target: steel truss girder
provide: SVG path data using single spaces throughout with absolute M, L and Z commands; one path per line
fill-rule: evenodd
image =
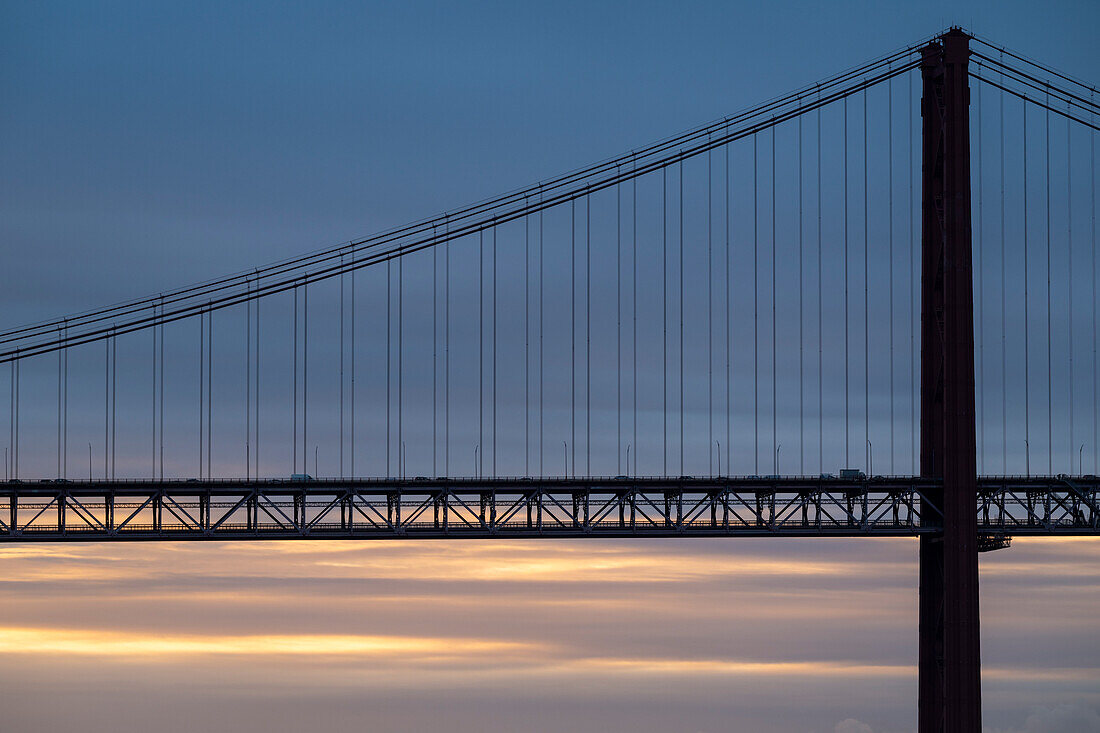
M 914 536 L 942 531 L 942 513 L 935 501 L 938 482 L 924 478 L 877 478 L 856 480 L 826 478 L 606 479 L 472 479 L 316 481 L 151 481 L 10 483 L 0 487 L 0 541 L 213 540 L 337 538 L 640 537 L 789 536 Z M 979 479 L 977 505 L 979 535 L 1100 535 L 1100 478 L 1066 478 L 987 477 Z

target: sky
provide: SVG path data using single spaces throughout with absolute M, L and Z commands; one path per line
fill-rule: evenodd
M 10 327 L 236 272 L 434 214 L 620 153 L 791 90 L 956 24 L 1086 80 L 1100 77 L 1100 6 L 1082 2 L 898 3 L 476 4 L 232 3 L 0 3 L 0 326 Z M 691 542 L 341 543 L 14 546 L 0 549 L 0 675 L 11 694 L 6 713 L 14 730 L 45 731 L 78 724 L 93 730 L 191 729 L 288 730 L 323 719 L 332 730 L 553 730 L 893 732 L 915 730 L 916 550 L 912 541 L 695 541 Z M 1017 540 L 1012 548 L 982 557 L 986 724 L 991 731 L 1041 733 L 1100 729 L 1096 659 L 1097 541 Z M 889 423 L 882 380 L 867 385 L 874 423 L 865 437 L 859 403 L 851 462 L 864 466 L 863 441 L 874 438 L 877 473 L 909 471 L 907 403 Z M 52 373 L 28 374 L 24 444 L 25 475 L 53 475 Z M 82 475 L 84 434 L 101 460 L 99 371 L 85 378 L 77 371 L 72 407 L 71 473 Z M 123 389 L 121 474 L 148 474 L 144 399 Z M 608 383 L 597 382 L 596 472 L 620 472 L 623 440 L 611 441 Z M 1077 439 L 1036 440 L 1031 462 L 1065 471 L 1080 440 L 1095 441 L 1086 407 L 1077 411 Z M 319 383 L 312 397 L 322 474 L 334 474 L 331 385 Z M 1000 450 L 1000 414 L 990 406 L 990 472 L 1025 469 L 1020 449 Z M 240 446 L 231 422 L 217 426 L 216 473 L 238 473 Z M 333 343 L 332 301 L 314 295 L 318 355 Z M 363 417 L 367 473 L 384 471 L 376 417 Z M 771 472 L 771 435 L 762 450 L 732 455 L 737 473 Z M 453 441 L 455 476 L 471 472 L 472 427 L 462 422 Z M 559 388 L 549 409 L 555 474 L 568 401 Z M 270 476 L 290 472 L 284 431 L 266 436 Z M 409 419 L 413 469 L 428 472 L 424 422 Z M 168 474 L 194 475 L 189 431 L 171 464 Z M 500 472 L 521 473 L 522 444 L 503 442 Z M 713 471 L 711 451 L 692 447 L 686 470 Z M 689 437 L 697 436 L 701 383 L 691 382 Z M 226 380 L 215 389 L 227 410 L 239 404 L 238 384 Z M 796 471 L 794 433 L 783 432 L 783 472 Z M 1074 398 L 1059 391 L 1051 419 L 1061 428 Z M 646 443 L 639 472 L 661 472 L 655 444 Z M 363 390 L 377 394 L 378 356 L 368 360 Z M 1056 167 L 1071 154 L 1055 122 Z M 234 335 L 219 322 L 219 353 L 231 353 Z M 468 380 L 460 390 L 458 413 L 472 415 Z M 192 371 L 175 364 L 169 377 L 191 385 Z M 790 136 L 780 138 L 780 168 L 791 160 Z M 606 228 L 611 209 L 603 201 L 592 216 Z M 469 257 L 459 293 L 469 309 Z M 991 368 L 990 405 L 1004 389 Z M 283 417 L 290 406 L 271 397 L 270 413 Z M 778 403 L 787 432 L 794 402 Z M 828 376 L 837 377 L 836 349 L 827 352 Z M 514 388 L 515 362 L 508 361 L 504 385 Z M 376 280 L 363 297 L 378 310 Z M 747 165 L 752 151 L 741 146 L 733 160 Z M 1100 453 L 1085 444 L 1084 470 Z M 457 371 L 470 377 L 469 351 Z M 1074 310 L 1057 288 L 1058 308 Z M 810 450 L 806 472 L 820 469 Z

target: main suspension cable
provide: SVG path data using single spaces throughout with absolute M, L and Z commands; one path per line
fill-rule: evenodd
M 1093 101 L 1068 90 L 1064 87 L 1050 81 L 1038 78 L 1010 64 L 1005 64 L 1003 60 L 980 53 L 972 50 L 971 55 L 979 60 L 979 67 L 983 61 L 988 63 L 999 71 L 1010 75 L 1008 81 L 1028 87 L 1036 91 L 1050 91 L 1055 98 L 1077 108 L 1094 114 L 1100 111 L 1100 106 Z M 1091 94 L 1094 90 L 1088 88 Z
M 1079 116 L 1052 106 L 1048 101 L 1041 101 L 1022 92 L 1012 89 L 973 72 L 967 72 L 970 77 L 1042 108 L 1049 112 L 1053 112 L 1057 114 L 1094 130 L 1100 131 L 1100 125 L 1086 120 Z M 1045 94 L 1049 95 L 1048 90 L 1043 90 Z
M 237 274 L 190 286 L 156 296 L 129 301 L 59 319 L 0 332 L 0 343 L 7 342 L 11 336 L 24 336 L 52 329 L 66 321 L 75 327 L 105 317 L 119 316 L 145 309 L 166 298 L 171 303 L 190 296 L 205 297 L 216 291 L 247 283 L 249 278 L 259 279 L 274 274 L 285 274 L 293 269 L 328 261 L 359 249 L 373 247 L 401 237 L 427 231 L 445 220 L 473 218 L 492 209 L 510 204 L 539 192 L 561 189 L 586 178 L 599 175 L 639 156 L 653 156 L 713 134 L 717 130 L 728 130 L 735 124 L 773 113 L 773 120 L 784 107 L 801 103 L 803 99 L 823 89 L 832 89 L 877 71 L 889 63 L 911 55 L 921 47 L 917 44 L 902 49 L 874 61 L 855 67 L 814 85 L 774 99 L 736 114 L 631 152 L 561 176 L 525 189 L 515 191 L 448 213 L 327 249 L 282 261 L 241 274 Z
M 1006 47 L 994 44 L 978 36 L 971 35 L 971 39 L 995 51 L 999 52 L 1002 56 L 1006 55 L 1031 66 L 1084 89 L 1090 92 L 1090 103 L 1095 104 L 1095 100 L 1091 99 L 1091 94 L 1097 91 L 1096 87 L 1074 78 L 1020 54 L 1010 51 Z M 972 50 L 971 54 L 979 54 Z
M 264 297 L 288 290 L 298 284 L 335 277 L 340 272 L 369 266 L 408 255 L 425 248 L 442 244 L 441 239 L 429 237 L 346 261 L 344 265 L 326 265 L 321 269 L 297 275 L 290 279 L 259 286 L 251 292 L 234 292 L 199 303 L 185 304 L 162 317 L 148 316 L 112 326 L 108 330 L 118 335 L 142 329 L 159 322 L 170 322 L 189 317 L 197 313 L 238 305 L 251 298 Z M 543 200 L 537 205 L 539 210 L 552 207 L 615 185 L 622 180 L 647 173 L 697 155 L 721 144 L 752 135 L 817 108 L 841 99 L 916 67 L 914 62 L 890 71 L 881 73 L 815 101 L 808 102 L 795 110 L 781 113 L 765 121 L 681 150 L 663 159 L 651 161 L 628 172 L 610 175 L 579 189 L 573 189 Z M 0 352 L 0 363 L 102 339 L 108 329 L 101 328 L 66 337 L 62 344 L 53 339 L 37 343 L 22 349 Z M 485 230 L 494 222 L 499 225 L 533 212 L 534 207 L 521 205 L 491 219 L 478 220 L 450 233 L 449 239 Z

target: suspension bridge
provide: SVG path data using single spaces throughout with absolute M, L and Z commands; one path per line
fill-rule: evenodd
M 0 361 L 11 369 L 4 484 L 0 491 L 0 542 L 539 537 L 912 536 L 920 538 L 920 731 L 980 731 L 980 675 L 977 552 L 1007 547 L 1014 535 L 1100 535 L 1100 463 L 1095 140 L 1100 124 L 1094 86 L 954 28 L 768 102 L 627 153 L 461 209 L 243 273 L 0 332 Z

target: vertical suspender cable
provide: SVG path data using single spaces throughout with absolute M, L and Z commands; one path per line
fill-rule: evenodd
M 984 187 L 983 168 L 982 129 L 982 84 L 977 84 L 975 89 L 977 118 L 976 133 L 977 162 L 976 171 L 978 195 L 977 228 L 977 255 L 976 259 L 977 281 L 976 328 L 978 341 L 978 354 L 976 395 L 978 412 L 977 418 L 978 436 L 978 461 L 980 474 L 985 472 L 985 413 L 984 386 L 985 382 L 984 361 L 985 302 L 984 295 L 984 202 L 983 191 Z
M 308 452 L 305 426 L 306 420 L 305 397 L 307 390 L 308 375 L 307 366 L 308 325 L 308 288 L 306 284 L 303 288 L 303 304 L 302 317 L 303 341 L 301 349 L 302 369 L 301 391 L 302 399 L 302 421 L 303 429 L 301 442 L 302 452 L 301 473 L 308 473 Z M 296 353 L 298 346 L 296 338 Z
M 724 253 L 725 275 L 724 301 L 725 363 L 726 428 L 725 437 L 727 458 L 726 463 L 727 470 L 725 475 L 733 475 L 730 460 L 732 454 L 731 443 L 732 428 L 731 405 L 732 380 L 731 373 L 731 356 L 732 322 L 730 303 L 731 298 L 730 271 L 730 220 L 731 176 L 729 150 L 730 146 L 728 142 L 724 147 L 725 177 L 724 198 L 725 240 Z
M 492 229 L 492 256 L 493 260 L 492 273 L 492 332 L 491 336 L 492 356 L 492 472 L 494 479 L 497 475 L 497 320 L 498 316 L 497 303 L 498 250 L 497 245 L 497 228 L 495 225 Z
M 544 215 L 540 205 L 539 216 L 539 282 L 538 286 L 539 318 L 539 367 L 538 371 L 539 375 L 539 472 L 540 476 L 545 476 L 544 463 L 544 378 L 544 262 Z M 540 190 L 540 204 L 543 198 Z
M 450 440 L 449 436 L 450 422 L 450 401 L 449 397 L 450 387 L 450 285 L 451 278 L 450 261 L 451 244 L 449 234 L 449 220 L 445 225 L 446 240 L 444 255 L 445 285 L 444 297 L 445 305 L 444 330 L 445 379 L 444 390 L 444 421 L 445 425 L 444 434 L 444 475 L 450 476 L 449 465 Z
M 339 278 L 339 293 L 340 305 L 339 328 L 340 332 L 339 341 L 339 470 L 338 474 L 340 478 L 344 478 L 344 425 L 345 421 L 344 412 L 344 388 L 345 378 L 344 374 L 345 354 L 345 277 L 342 269 Z M 433 351 L 433 379 L 435 364 Z M 343 267 L 343 256 L 341 255 L 340 262 Z M 435 424 L 433 418 L 433 438 Z M 434 329 L 433 331 L 433 350 L 434 348 Z M 433 258 L 435 254 L 433 250 Z
M 754 133 L 753 138 L 753 176 L 752 197 L 753 219 L 753 398 L 754 432 L 754 474 L 759 476 L 759 376 L 758 362 L 759 342 L 758 334 L 759 326 L 758 268 L 759 250 L 758 221 L 758 139 Z
M 869 355 L 870 351 L 869 336 L 869 284 L 870 280 L 869 265 L 869 211 L 868 170 L 869 166 L 868 153 L 868 128 L 867 124 L 868 98 L 866 87 L 863 91 L 863 168 L 864 224 L 863 228 L 864 242 L 864 343 L 864 380 L 865 444 L 867 448 L 867 461 L 869 474 L 873 462 L 869 415 Z
M 63 349 L 58 349 L 57 376 L 57 454 L 56 479 L 62 478 L 62 424 L 63 420 L 62 415 L 62 403 L 63 399 L 62 394 Z M 60 342 L 62 334 L 60 326 L 58 329 L 58 339 Z
M 7 471 L 6 479 L 12 479 L 17 477 L 14 468 L 15 440 L 15 370 L 16 360 L 13 360 L 9 362 L 10 368 L 10 387 L 9 410 L 9 455 L 6 460 L 10 462 L 11 469 Z
M 575 475 L 576 431 L 576 240 L 575 199 L 570 201 L 570 243 L 571 285 L 570 289 L 571 355 L 570 402 L 571 426 L 570 437 L 573 471 Z M 566 475 L 569 476 L 569 452 L 566 456 Z
M 916 334 L 918 329 L 915 290 L 915 282 L 919 275 L 914 235 L 916 224 L 915 218 L 914 175 L 917 169 L 914 163 L 913 71 L 907 75 L 908 81 L 908 107 L 907 111 L 908 127 L 908 169 L 907 173 L 909 213 L 908 222 L 908 242 L 910 255 L 909 296 L 910 356 L 909 360 L 910 382 L 910 431 L 911 453 L 911 472 L 916 475 L 918 457 L 917 440 L 919 432 L 919 418 L 916 405 L 917 383 L 917 365 L 919 357 L 916 342 Z
M 17 360 L 10 361 L 10 382 L 9 419 L 9 441 L 10 445 L 9 450 L 11 470 L 7 473 L 9 479 L 17 478 L 17 473 L 15 467 L 15 426 L 16 420 L 15 415 L 16 393 L 16 368 Z
M 894 270 L 894 200 L 893 195 L 894 183 L 893 132 L 893 89 L 894 81 L 892 77 L 887 83 L 888 101 L 887 129 L 888 133 L 888 291 L 889 305 L 888 309 L 889 331 L 889 383 L 890 405 L 889 431 L 890 435 L 890 470 L 892 475 L 896 475 L 895 456 L 895 396 L 894 321 Z
M 818 424 L 819 472 L 825 472 L 825 466 L 823 445 L 824 439 L 823 384 L 824 380 L 823 361 L 823 246 L 822 225 L 823 221 L 822 160 L 822 131 L 821 124 L 822 114 L 819 106 L 816 117 L 817 137 L 816 155 L 817 195 L 817 283 L 818 347 Z
M 19 429 L 20 417 L 20 380 L 21 362 L 17 359 L 14 363 L 14 431 L 13 464 L 13 476 L 17 478 L 19 476 L 18 465 L 20 442 L 20 433 Z M 107 477 L 107 457 L 105 452 L 105 480 Z M 105 450 L 107 443 L 105 426 Z M 105 407 L 105 417 L 106 415 L 106 405 Z
M 479 231 L 479 280 L 478 323 L 479 344 L 478 353 L 478 442 L 475 448 L 476 459 L 475 464 L 475 473 L 477 477 L 481 476 L 480 466 L 484 463 L 481 457 L 484 443 L 484 231 Z
M 64 349 L 63 384 L 63 417 L 62 421 L 63 425 L 62 430 L 62 478 L 67 478 L 67 417 L 68 411 L 67 407 L 68 401 L 68 361 L 69 349 Z M 67 323 L 64 330 L 66 339 L 68 335 Z
M 62 479 L 62 352 L 65 349 L 58 349 L 57 352 L 57 478 Z M 62 336 L 62 330 L 59 326 L 57 329 L 57 341 L 61 340 Z M 156 364 L 154 361 L 153 368 L 153 373 L 156 374 Z M 154 417 L 154 426 L 156 418 Z
M 438 271 L 439 247 L 433 247 L 432 254 L 432 473 L 433 477 L 438 476 L 438 381 Z M 433 240 L 437 239 L 434 225 L 433 227 Z
M 208 381 L 207 400 L 207 479 L 212 477 L 211 467 L 212 459 L 212 406 L 213 384 L 213 310 L 210 310 L 208 317 L 208 339 L 207 362 Z
M 405 477 L 405 446 L 403 430 L 403 267 L 404 257 L 399 256 L 397 260 L 398 278 L 398 302 L 397 306 L 398 328 L 397 367 L 397 381 L 398 385 L 397 404 L 398 419 L 397 426 L 397 439 L 396 446 L 398 450 L 398 473 L 401 478 Z
M 117 334 L 111 340 L 112 355 L 111 358 L 111 376 L 112 380 L 111 389 L 111 478 L 114 481 L 116 477 L 116 425 L 117 409 L 116 411 L 117 399 Z
M 1023 118 L 1023 225 L 1023 252 L 1024 300 L 1024 371 L 1025 419 L 1024 423 L 1025 443 L 1025 473 L 1030 477 L 1030 378 L 1029 299 L 1028 234 L 1028 203 L 1027 104 L 1025 100 L 1021 103 Z
M 199 474 L 199 478 L 203 478 L 204 458 L 204 413 L 203 402 L 205 391 L 205 314 L 200 311 L 199 316 L 200 329 L 199 388 Z M 295 349 L 297 342 L 297 321 L 295 315 Z M 295 386 L 296 384 L 296 368 L 295 370 Z M 295 303 L 297 293 L 295 289 Z
M 1073 260 L 1072 219 L 1072 176 L 1071 143 L 1072 131 L 1069 119 L 1067 117 L 1066 126 L 1067 135 L 1066 139 L 1067 189 L 1067 251 L 1068 255 L 1067 272 L 1068 287 L 1067 292 L 1069 305 L 1068 312 L 1068 337 L 1069 365 L 1068 406 L 1069 430 L 1070 471 L 1072 475 L 1072 464 L 1073 450 L 1075 446 L 1074 415 L 1074 339 L 1073 314 L 1075 306 L 1073 296 Z M 1083 469 L 1079 469 L 1079 473 L 1083 473 Z
M 637 180 L 635 176 L 632 180 L 632 203 L 631 207 L 632 223 L 631 227 L 632 235 L 632 330 L 632 380 L 633 402 L 632 427 L 633 432 L 632 441 L 634 448 L 634 464 L 637 465 L 638 439 L 638 421 L 637 398 L 638 394 L 637 383 L 638 379 L 637 364 L 637 321 L 637 264 L 638 258 L 637 235 Z M 627 472 L 630 473 L 631 469 L 628 461 Z M 634 475 L 638 472 L 635 468 Z
M 776 250 L 777 239 L 776 232 L 776 127 L 771 128 L 771 194 L 770 198 L 771 210 L 771 268 L 772 332 L 771 336 L 772 356 L 772 435 L 773 439 L 772 452 L 775 457 L 775 474 L 779 473 L 777 426 L 777 322 L 776 267 L 777 263 Z
M 57 354 L 58 358 L 57 363 L 57 415 L 56 438 L 56 478 L 61 479 L 61 453 L 62 409 L 62 353 L 63 349 L 59 349 Z M 61 336 L 61 330 L 58 326 L 58 339 L 60 342 Z
M 530 477 L 530 358 L 529 354 L 530 346 L 530 225 L 529 216 L 525 216 L 523 220 L 524 226 L 524 398 L 524 475 Z M 525 196 L 525 207 L 528 200 Z
M 164 356 L 165 332 L 165 325 L 163 322 L 164 310 L 163 295 L 160 306 L 161 314 L 160 337 L 160 394 L 159 399 L 160 403 L 159 446 L 159 477 L 163 482 L 164 476 L 164 397 L 165 391 L 164 368 L 165 361 Z M 258 328 L 258 314 L 259 304 L 257 300 L 256 308 L 257 310 L 257 330 Z M 258 405 L 259 396 L 257 392 L 257 403 Z
M 1048 437 L 1048 475 L 1053 476 L 1053 458 L 1052 425 L 1053 421 L 1052 404 L 1053 383 L 1051 337 L 1051 262 L 1050 183 L 1051 174 L 1050 157 L 1050 113 L 1048 108 L 1045 114 L 1045 162 L 1046 168 L 1044 180 L 1046 189 L 1046 283 L 1047 347 L 1047 369 Z M 1047 105 L 1049 108 L 1049 91 L 1047 97 Z
M 245 445 L 246 449 L 245 474 L 246 481 L 251 477 L 251 455 L 250 450 L 251 442 L 251 361 L 252 339 L 251 335 L 252 319 L 252 303 L 250 299 L 246 306 L 246 368 L 245 372 L 246 394 L 245 425 Z M 247 290 L 251 296 L 251 284 L 247 284 Z M 341 276 L 341 288 L 343 284 L 343 276 Z M 341 398 L 341 410 L 344 402 Z M 341 353 L 341 367 L 342 365 L 342 351 Z M 341 391 L 343 386 L 341 379 Z
M 804 246 L 803 242 L 804 234 L 803 169 L 803 119 L 801 114 L 798 118 L 797 132 L 798 136 L 798 228 L 798 274 L 799 346 L 799 475 L 805 475 L 805 454 L 804 401 L 805 396 L 804 379 L 804 275 L 803 268 Z
M 713 263 L 712 188 L 712 164 L 713 150 L 707 150 L 707 209 L 706 214 L 707 236 L 707 283 L 706 288 L 707 310 L 707 360 L 708 382 L 708 439 L 709 475 L 714 475 L 712 446 L 714 446 L 713 427 L 713 302 L 712 294 L 713 284 Z
M 292 350 L 293 354 L 292 387 L 292 463 L 293 474 L 298 474 L 297 465 L 297 436 L 298 381 L 298 289 L 296 284 L 293 289 L 293 339 Z
M 386 279 L 386 366 L 385 370 L 386 378 L 386 444 L 385 467 L 387 477 L 392 477 L 391 464 L 392 449 L 391 444 L 391 386 L 392 382 L 391 373 L 392 358 L 391 341 L 391 331 L 392 317 L 391 313 L 392 297 L 391 287 L 392 279 L 392 260 L 387 260 L 385 273 Z
M 622 292 L 621 213 L 621 184 L 616 184 L 615 188 L 616 204 L 616 456 L 617 474 L 623 474 L 622 461 L 622 345 L 622 323 Z M 617 165 L 615 174 L 619 175 L 619 166 Z
M 260 405 L 261 401 L 260 394 L 260 309 L 261 299 L 256 299 L 255 304 L 255 321 L 256 325 L 255 332 L 255 391 L 256 397 L 254 409 L 255 439 L 255 478 L 260 479 Z M 161 470 L 163 474 L 163 444 L 162 446 Z M 162 330 L 161 344 L 163 349 L 164 338 Z M 163 399 L 163 376 L 162 378 L 162 401 Z M 354 270 L 353 272 L 353 285 L 354 283 Z M 163 356 L 161 361 L 163 369 Z M 161 412 L 163 419 L 163 406 Z M 161 433 L 163 441 L 163 428 Z
M 1092 254 L 1092 401 L 1092 473 L 1100 473 L 1100 451 L 1098 447 L 1097 422 L 1097 388 L 1100 384 L 1100 372 L 1097 368 L 1097 170 L 1096 133 L 1090 133 L 1089 138 L 1089 207 L 1091 212 L 1090 225 L 1092 244 L 1091 250 Z M 1092 92 L 1089 92 L 1089 101 L 1092 101 Z
M 845 466 L 850 467 L 849 372 L 849 322 L 848 247 L 849 240 L 848 233 L 848 112 L 847 96 L 843 102 L 843 195 L 844 289 L 844 357 L 845 431 Z
M 667 166 L 662 171 L 662 241 L 661 264 L 662 290 L 662 390 L 663 401 L 662 414 L 663 446 L 662 453 L 663 459 L 663 475 L 668 476 L 667 455 L 668 451 L 667 444 L 668 421 L 667 410 L 667 359 L 668 285 L 667 262 Z
M 591 242 L 590 215 L 592 198 L 589 194 L 585 199 L 586 230 L 585 237 L 585 332 L 586 342 L 585 353 L 586 361 L 585 370 L 586 386 L 586 404 L 585 408 L 586 424 L 586 472 L 587 476 L 592 476 L 591 465 Z
M 1007 475 L 1008 446 L 1007 433 L 1007 299 L 1005 209 L 1005 151 L 1004 94 L 999 94 L 999 143 L 1000 161 L 999 165 L 1000 185 L 1000 227 L 1001 249 L 1000 253 L 1001 283 L 1001 376 L 1002 397 L 1001 404 L 1002 428 L 1002 473 Z M 1003 82 L 1003 70 L 1000 75 Z
M 356 445 L 355 437 L 356 419 L 356 392 L 355 387 L 356 373 L 356 272 L 353 268 L 350 275 L 351 280 L 350 287 L 350 353 L 349 357 L 350 363 L 350 399 L 349 450 L 349 473 L 352 478 L 356 476 L 355 467 Z
M 213 386 L 212 381 L 212 351 L 213 311 L 208 310 L 206 314 L 207 325 L 206 336 L 206 360 L 205 364 L 206 374 L 206 425 L 205 440 L 206 449 L 205 453 L 206 467 L 206 479 L 211 478 L 210 467 L 210 460 L 211 442 L 210 438 L 212 397 Z
M 678 272 L 679 282 L 678 293 L 679 303 L 678 307 L 679 321 L 679 400 L 680 422 L 680 475 L 684 475 L 684 420 L 685 416 L 684 393 L 684 258 L 683 225 L 683 158 L 681 157 L 678 163 L 678 181 L 679 187 L 678 220 L 679 231 L 678 238 L 678 249 L 679 261 Z

